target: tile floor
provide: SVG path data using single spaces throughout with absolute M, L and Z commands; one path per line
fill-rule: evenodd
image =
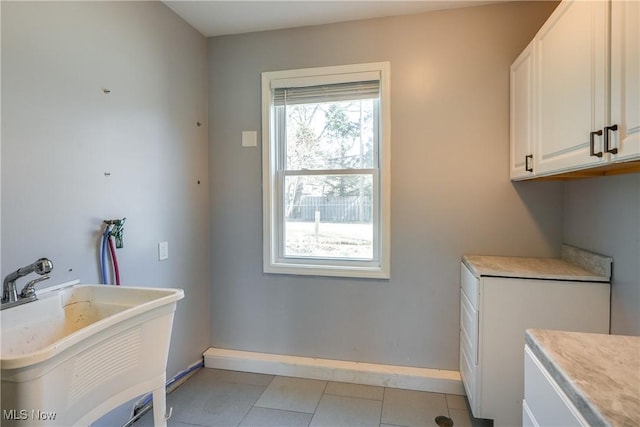
M 203 368 L 196 372 L 189 380 L 167 396 L 167 407 L 173 407 L 173 413 L 167 425 L 176 427 L 193 426 L 283 426 L 332 426 L 368 426 L 381 427 L 404 426 L 436 426 L 435 417 L 442 415 L 452 418 L 456 427 L 482 425 L 469 415 L 466 399 L 462 396 L 315 380 Z M 153 425 L 152 412 L 147 412 L 133 427 L 147 427 Z

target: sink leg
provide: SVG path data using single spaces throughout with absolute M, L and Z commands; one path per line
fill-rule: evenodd
M 153 407 L 154 427 L 167 427 L 166 416 L 166 394 L 165 387 L 163 386 L 153 390 L 152 394 L 153 398 Z

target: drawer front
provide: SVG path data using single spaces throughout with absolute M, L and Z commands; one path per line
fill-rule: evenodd
M 479 397 L 477 388 L 478 382 L 476 377 L 478 373 L 477 365 L 472 364 L 467 354 L 462 345 L 461 344 L 460 355 L 460 373 L 472 413 L 478 416 L 480 407 L 479 402 Z
M 474 309 L 466 294 L 463 289 L 461 293 L 460 331 L 460 337 L 461 345 L 465 350 L 467 354 L 471 359 L 470 362 L 477 366 L 478 362 L 478 338 L 479 324 L 478 311 Z
M 539 426 L 533 415 L 530 410 L 526 401 L 527 400 L 523 400 L 523 418 L 522 423 L 523 427 L 539 427 Z
M 479 293 L 479 281 L 470 271 L 463 262 L 461 265 L 461 287 L 464 291 L 468 297 L 471 304 L 475 309 L 478 309 Z
M 525 346 L 525 400 L 530 413 L 529 417 L 536 422 L 539 426 L 552 427 L 587 426 L 588 424 L 578 412 L 575 407 L 559 387 L 529 348 Z

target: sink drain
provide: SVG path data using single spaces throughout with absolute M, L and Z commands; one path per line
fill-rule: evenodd
M 453 427 L 454 424 L 452 419 L 448 417 L 444 416 L 437 416 L 435 419 L 435 423 L 440 427 Z

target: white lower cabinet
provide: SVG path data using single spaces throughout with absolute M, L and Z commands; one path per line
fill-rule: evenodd
M 522 404 L 523 426 L 546 427 L 561 427 L 584 426 L 589 425 L 566 395 L 530 349 L 526 345 L 524 362 L 525 380 L 525 397 Z
M 523 421 L 524 371 L 523 367 L 525 330 L 531 328 L 564 330 L 582 332 L 609 333 L 609 303 L 610 283 L 494 277 L 475 277 L 463 262 L 461 269 L 461 297 L 460 372 L 473 415 L 477 418 L 493 419 L 496 427 L 521 425 Z

